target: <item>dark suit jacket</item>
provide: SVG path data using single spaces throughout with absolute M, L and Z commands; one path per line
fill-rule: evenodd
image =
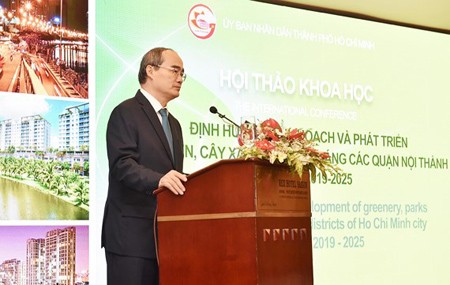
M 153 107 L 139 90 L 135 96 L 118 105 L 111 114 L 107 128 L 107 148 L 109 163 L 109 182 L 108 195 L 104 212 L 102 235 L 102 245 L 107 251 L 121 255 L 151 258 L 156 258 L 154 224 L 156 205 L 156 198 L 152 193 L 158 186 L 159 181 L 163 175 L 173 169 L 181 172 L 183 165 L 183 143 L 181 126 L 175 118 L 169 114 L 169 120 L 173 138 L 174 156 L 172 160 L 170 149 L 163 128 Z

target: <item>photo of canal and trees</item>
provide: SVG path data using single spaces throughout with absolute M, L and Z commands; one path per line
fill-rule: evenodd
M 71 100 L 51 99 L 49 97 L 30 95 L 8 94 L 0 96 L 0 104 L 2 108 L 0 115 L 0 220 L 89 220 L 89 103 L 85 100 Z

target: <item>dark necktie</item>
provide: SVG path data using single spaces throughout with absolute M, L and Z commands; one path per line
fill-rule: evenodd
M 169 144 L 172 156 L 173 158 L 173 144 L 172 135 L 168 119 L 168 113 L 167 109 L 163 108 L 159 110 L 160 115 L 161 113 L 162 121 L 162 126 Z

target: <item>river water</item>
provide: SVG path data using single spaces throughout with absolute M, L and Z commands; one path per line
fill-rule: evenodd
M 43 193 L 30 186 L 4 178 L 0 178 L 0 220 L 85 220 L 89 219 L 89 212 L 60 199 L 52 195 Z

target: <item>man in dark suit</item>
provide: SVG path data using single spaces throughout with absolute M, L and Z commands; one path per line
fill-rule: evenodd
M 168 102 L 178 97 L 185 75 L 182 60 L 176 52 L 167 48 L 155 48 L 146 53 L 142 59 L 138 76 L 141 87 L 133 98 L 126 100 L 117 106 L 111 114 L 107 128 L 107 148 L 109 163 L 109 188 L 104 213 L 102 233 L 102 245 L 105 249 L 107 265 L 107 284 L 146 285 L 158 284 L 159 280 L 155 241 L 156 235 L 155 221 L 156 199 L 152 193 L 154 189 L 164 186 L 177 195 L 183 195 L 185 189 L 183 184 L 187 177 L 182 173 L 183 161 L 183 142 L 181 126 L 171 114 L 162 113 Z M 168 119 L 168 130 L 163 129 Z

